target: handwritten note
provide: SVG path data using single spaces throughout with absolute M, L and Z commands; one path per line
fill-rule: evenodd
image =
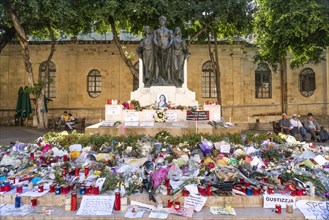
M 139 121 L 139 114 L 138 112 L 130 111 L 126 111 L 125 120 L 126 121 L 132 121 L 136 122 Z
M 114 202 L 115 199 L 114 196 L 83 196 L 80 207 L 77 213 L 77 215 L 111 215 L 113 210 Z
M 230 145 L 222 145 L 220 148 L 220 152 L 223 153 L 230 153 Z
M 119 115 L 121 112 L 121 107 L 122 109 L 121 105 L 106 105 L 106 114 L 111 115 Z
M 329 201 L 312 201 L 304 200 L 300 200 L 296 202 L 296 204 L 297 208 L 301 211 L 306 219 L 329 219 Z
M 184 207 L 193 207 L 195 211 L 200 212 L 203 207 L 205 204 L 207 200 L 207 198 L 202 196 L 194 195 L 189 195 L 189 196 L 185 198 Z

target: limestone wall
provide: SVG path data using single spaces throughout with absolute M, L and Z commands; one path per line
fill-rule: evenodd
M 104 105 L 108 99 L 118 99 L 122 102 L 129 100 L 133 79 L 132 75 L 122 60 L 114 43 L 108 42 L 75 42 L 64 42 L 56 46 L 56 51 L 52 60 L 56 67 L 56 97 L 48 105 L 50 116 L 54 118 L 67 108 L 80 117 L 87 117 L 87 123 L 95 123 L 104 117 Z M 265 114 L 272 115 L 281 113 L 281 98 L 280 73 L 272 72 L 272 99 L 255 99 L 255 70 L 258 66 L 253 61 L 253 56 L 257 53 L 257 48 L 240 45 L 219 45 L 219 63 L 221 74 L 220 84 L 221 86 L 223 113 L 225 119 L 238 122 L 254 122 L 255 115 Z M 0 114 L 1 124 L 5 124 L 14 119 L 18 88 L 28 84 L 19 44 L 10 44 L 5 47 L 0 54 Z M 329 96 L 329 61 L 316 65 L 306 65 L 314 70 L 316 77 L 316 89 L 313 95 L 309 97 L 302 96 L 298 89 L 298 80 L 300 71 L 305 67 L 294 70 L 288 69 L 288 114 L 297 113 L 303 115 L 310 111 L 316 114 L 329 114 L 328 102 Z M 187 64 L 188 68 L 188 88 L 196 93 L 196 99 L 201 103 L 208 101 L 217 101 L 213 99 L 203 99 L 201 92 L 201 67 L 209 58 L 207 45 L 191 45 L 190 50 L 190 56 Z M 35 80 L 39 79 L 38 74 L 40 64 L 45 61 L 49 53 L 50 46 L 46 44 L 34 44 L 30 46 L 31 59 L 33 66 Z M 87 92 L 87 74 L 93 69 L 97 69 L 102 74 L 102 92 L 100 96 L 92 99 Z M 126 44 L 126 51 L 134 52 L 138 44 Z M 133 63 L 138 60 L 137 54 L 134 56 Z M 326 55 L 328 60 L 329 54 L 327 50 Z

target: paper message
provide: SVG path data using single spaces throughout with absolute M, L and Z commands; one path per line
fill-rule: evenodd
M 121 105 L 106 105 L 106 114 L 111 115 L 119 115 L 121 112 Z
M 169 213 L 181 216 L 188 217 L 192 217 L 194 212 L 193 207 L 186 208 L 182 207 L 178 210 L 176 210 L 173 208 L 169 209 L 168 211 Z
M 107 178 L 98 178 L 95 184 L 95 186 L 98 186 L 99 188 L 100 193 L 102 191 L 102 187 L 106 179 Z
M 77 213 L 77 215 L 111 215 L 113 209 L 115 197 L 113 196 L 83 196 L 80 207 Z
M 328 220 L 329 218 L 329 201 L 312 201 L 304 200 L 300 200 L 296 202 L 296 204 L 297 208 L 301 211 L 306 219 L 323 219 Z
M 220 148 L 220 152 L 223 153 L 230 153 L 230 145 L 222 145 Z
M 177 112 L 169 111 L 167 113 L 168 121 L 171 122 L 176 122 L 177 120 Z
M 291 196 L 287 196 L 279 194 L 264 194 L 264 208 L 275 208 L 276 203 L 277 204 L 281 205 L 282 208 L 286 208 L 286 204 L 292 204 L 294 208 L 296 208 L 295 204 L 296 200 L 296 198 Z
M 144 213 L 144 210 L 140 210 L 134 207 L 130 207 L 126 212 L 124 216 L 126 218 L 142 218 Z
M 162 210 L 154 210 L 150 213 L 149 218 L 153 218 L 166 219 L 168 218 L 168 213 L 166 211 Z
M 137 112 L 126 111 L 125 117 L 125 121 L 139 121 L 139 113 Z
M 194 195 L 190 195 L 187 197 L 185 197 L 184 207 L 193 207 L 195 211 L 200 212 L 203 207 L 205 204 L 207 200 L 207 198 L 202 196 Z

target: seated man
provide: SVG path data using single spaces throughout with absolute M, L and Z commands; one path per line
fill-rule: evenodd
M 303 139 L 303 141 L 306 141 L 306 131 L 302 124 L 298 118 L 297 114 L 293 114 L 291 119 L 290 120 L 291 126 L 293 127 L 291 131 L 291 133 L 294 137 L 296 133 L 300 132 L 301 135 Z
M 65 127 L 70 131 L 71 129 L 72 131 L 72 124 L 73 126 L 76 122 L 76 118 L 70 113 L 68 113 L 69 119 L 66 123 Z
M 320 139 L 316 136 L 320 134 L 320 126 L 318 122 L 313 118 L 313 114 L 312 113 L 308 113 L 307 118 L 304 122 L 304 126 L 307 131 L 312 135 L 311 140 L 315 140 L 320 141 Z
M 286 134 L 290 134 L 290 130 L 291 131 L 293 127 L 292 127 L 289 119 L 288 118 L 287 114 L 285 113 L 282 114 L 282 119 L 279 120 L 279 124 L 282 129 L 283 133 Z

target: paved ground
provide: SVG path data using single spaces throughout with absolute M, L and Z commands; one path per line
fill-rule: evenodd
M 12 142 L 18 141 L 26 143 L 33 143 L 38 137 L 42 136 L 49 131 L 46 130 L 44 131 L 37 130 L 33 128 L 29 127 L 28 128 L 24 127 L 16 126 L 0 126 L 0 144 L 7 145 L 9 145 L 11 141 Z
M 21 141 L 19 142 L 28 143 L 33 143 L 37 138 L 42 136 L 48 132 L 50 131 L 48 130 L 43 130 L 45 131 L 38 130 L 34 128 L 21 126 L 0 126 L 0 145 L 10 145 L 10 142 Z M 324 143 L 312 142 L 317 146 L 329 146 L 329 142 Z M 256 133 L 261 131 L 251 131 Z M 248 131 L 244 131 L 245 134 Z

